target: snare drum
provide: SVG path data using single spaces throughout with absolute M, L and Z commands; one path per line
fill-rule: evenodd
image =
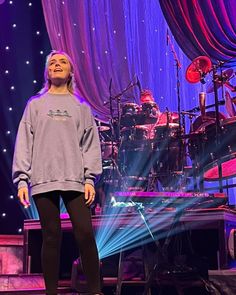
M 163 126 L 167 125 L 171 123 L 175 123 L 174 124 L 178 123 L 179 118 L 178 113 L 174 112 L 163 112 L 160 116 L 158 123 L 158 125 L 162 125 Z

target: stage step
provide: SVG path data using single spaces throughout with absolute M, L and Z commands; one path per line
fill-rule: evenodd
M 22 294 L 20 295 L 29 294 L 45 294 L 44 280 L 41 274 L 24 274 L 16 275 L 12 274 L 14 275 L 0 275 L 0 294 L 15 294 L 13 295 Z M 77 293 L 72 293 L 72 291 L 70 287 L 70 281 L 66 282 L 62 281 L 64 282 L 59 282 L 59 286 L 58 290 L 59 294 L 75 294 Z

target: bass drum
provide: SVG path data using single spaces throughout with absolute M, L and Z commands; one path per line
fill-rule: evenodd
M 227 155 L 226 141 L 223 137 L 224 122 L 228 120 L 221 112 L 219 115 L 221 130 L 219 137 L 219 143 L 217 146 L 216 135 L 215 111 L 210 111 L 212 112 L 207 112 L 205 117 L 200 116 L 196 118 L 191 127 L 191 131 L 189 135 L 188 148 L 189 155 L 191 159 L 199 169 L 204 171 L 204 179 L 207 180 L 209 179 L 209 175 L 211 174 L 211 180 L 218 180 L 219 178 L 218 176 L 214 177 L 213 176 L 212 172 L 208 173 L 208 170 L 211 170 L 215 164 L 217 160 Z
M 222 178 L 225 179 L 230 178 L 236 176 L 236 135 L 235 137 L 236 131 L 236 117 L 225 119 L 221 121 L 221 125 L 219 137 L 218 144 L 217 144 L 215 123 L 214 125 L 210 125 L 206 127 L 206 139 L 207 137 L 206 146 L 206 150 L 210 152 L 210 157 L 209 162 L 204 169 L 204 179 L 208 181 L 218 181 L 219 179 L 218 162 L 222 163 L 221 164 L 222 170 Z

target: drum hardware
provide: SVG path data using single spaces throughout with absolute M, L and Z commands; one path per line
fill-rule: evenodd
M 111 129 L 110 128 L 109 126 L 98 126 L 98 131 L 101 132 L 107 131 Z
M 189 82 L 193 83 L 200 82 L 205 83 L 204 79 L 205 75 L 212 71 L 213 77 L 212 83 L 208 84 L 207 93 L 214 92 L 215 104 L 214 102 L 215 108 L 215 136 L 215 146 L 218 147 L 220 143 L 220 139 L 222 130 L 220 126 L 219 109 L 218 88 L 223 87 L 227 82 L 229 87 L 233 86 L 228 83 L 229 79 L 233 76 L 233 70 L 229 69 L 223 72 L 221 67 L 232 59 L 231 57 L 228 61 L 219 61 L 218 64 L 213 65 L 208 57 L 204 57 L 200 56 L 191 63 L 187 69 L 186 74 L 186 78 Z M 217 161 L 218 165 L 218 169 L 219 181 L 220 192 L 222 192 L 222 167 L 220 161 Z M 201 103 L 199 108 L 204 114 L 204 105 Z M 218 154 L 221 152 L 217 150 L 217 158 L 219 158 Z M 220 70 L 220 74 L 217 73 L 218 68 Z
M 181 111 L 182 116 L 183 115 L 186 115 L 190 117 L 194 117 L 199 116 L 193 113 L 194 112 L 185 111 Z
M 216 85 L 216 89 L 218 89 L 224 85 L 230 89 L 231 91 L 233 88 L 234 92 L 236 90 L 234 86 L 229 83 L 229 80 L 235 75 L 233 69 L 228 69 L 224 71 L 223 70 L 222 74 L 218 75 L 217 73 L 215 76 L 214 81 L 209 82 L 206 87 L 206 93 L 213 93 L 214 91 L 214 82 Z
M 200 111 L 200 107 L 199 106 L 197 107 L 192 108 L 194 109 L 192 109 L 186 111 L 192 113 L 199 112 Z M 215 103 L 213 104 L 207 105 L 206 104 L 205 109 L 209 109 L 210 108 L 215 107 Z M 221 105 L 225 105 L 225 101 L 223 100 L 221 100 L 218 102 L 219 106 Z

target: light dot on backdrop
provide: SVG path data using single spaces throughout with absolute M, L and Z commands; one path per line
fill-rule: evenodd
M 2 151 L 4 152 L 2 153 L 6 153 L 7 151 L 8 150 L 4 148 Z
M 9 107 L 8 110 L 11 111 L 14 109 L 11 107 Z
M 116 30 L 114 30 L 113 33 L 116 34 Z
M 42 51 L 40 51 L 41 56 L 44 52 Z
M 105 50 L 105 54 L 108 54 L 108 52 L 109 51 Z
M 36 84 L 38 82 L 35 80 L 33 80 L 33 83 Z
M 77 26 L 77 24 L 75 23 L 72 25 Z
M 57 34 L 59 38 L 61 35 L 60 33 Z
M 28 6 L 32 6 L 32 4 L 33 3 L 29 2 Z
M 6 132 L 7 135 L 11 134 L 11 131 L 9 130 L 7 131 Z
M 27 60 L 26 63 L 27 65 L 31 63 Z
M 20 229 L 19 227 L 18 232 L 21 233 L 22 231 L 21 227 Z
M 86 52 L 83 50 L 80 52 L 83 54 Z
M 9 4 L 12 5 L 13 3 L 13 1 L 9 1 Z
M 40 31 L 36 31 L 36 35 L 40 35 Z
M 13 90 L 16 88 L 13 86 L 11 86 L 10 89 Z
M 10 48 L 9 46 L 6 46 L 5 49 L 6 50 L 8 51 Z
M 97 66 L 97 69 L 100 70 L 102 68 L 99 66 Z
M 2 217 L 6 217 L 6 213 L 2 213 Z
M 5 74 L 9 74 L 9 71 L 7 70 L 5 70 Z
M 93 27 L 92 30 L 95 31 L 95 27 Z
M 12 27 L 15 28 L 16 26 L 16 24 L 13 24 Z
M 10 199 L 14 199 L 14 196 L 12 195 L 9 196 Z

